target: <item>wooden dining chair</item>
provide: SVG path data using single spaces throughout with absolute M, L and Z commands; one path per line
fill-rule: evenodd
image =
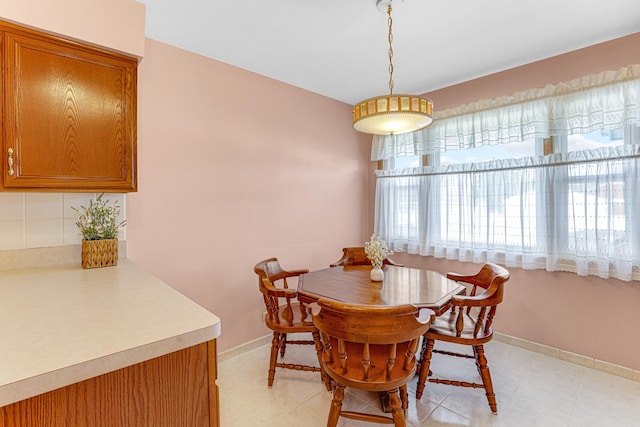
M 366 255 L 364 247 L 347 247 L 343 249 L 343 253 L 341 258 L 337 261 L 331 264 L 330 263 L 330 267 L 342 266 L 365 265 L 371 265 L 371 262 Z M 402 264 L 399 264 L 388 257 L 383 261 L 383 265 L 391 265 L 398 266 L 402 267 Z
M 390 306 L 359 305 L 343 303 L 333 300 L 321 299 L 311 305 L 314 323 L 320 331 L 323 344 L 323 366 L 326 372 L 334 381 L 333 397 L 328 418 L 327 427 L 336 427 L 340 417 L 364 421 L 393 424 L 397 427 L 406 425 L 405 414 L 408 407 L 407 383 L 416 375 L 416 354 L 421 336 L 426 332 L 435 315 L 431 309 L 419 309 L 412 305 Z M 388 393 L 392 416 L 342 410 L 345 386 L 370 391 L 384 392 Z
M 452 310 L 436 319 L 424 336 L 423 354 L 416 394 L 417 399 L 421 399 L 430 370 L 432 354 L 434 352 L 446 355 L 475 359 L 476 365 L 482 380 L 482 384 L 456 380 L 428 378 L 429 382 L 465 387 L 481 388 L 485 389 L 488 403 L 493 413 L 497 413 L 497 405 L 489 369 L 483 345 L 491 340 L 493 335 L 492 325 L 497 305 L 503 300 L 504 284 L 508 281 L 510 276 L 507 270 L 495 264 L 486 263 L 477 274 L 469 276 L 452 273 L 447 274 L 447 278 L 460 282 L 472 285 L 471 295 L 457 295 L 452 298 Z M 473 355 L 437 350 L 433 348 L 436 341 L 445 341 L 451 343 L 472 346 Z M 479 288 L 483 288 L 484 292 L 478 293 Z
M 266 310 L 265 323 L 267 327 L 273 331 L 273 335 L 268 373 L 268 387 L 272 388 L 274 380 L 276 368 L 280 368 L 307 371 L 320 372 L 323 381 L 328 391 L 332 391 L 330 381 L 322 368 L 321 361 L 322 346 L 318 330 L 314 325 L 307 306 L 297 300 L 297 290 L 289 288 L 287 280 L 308 272 L 308 270 L 300 270 L 286 271 L 281 267 L 277 258 L 270 258 L 257 263 L 254 267 L 254 271 L 258 275 L 259 289 L 263 296 Z M 277 357 L 284 358 L 287 345 L 314 345 L 318 361 L 318 366 L 279 362 Z M 288 334 L 310 333 L 313 340 L 292 340 Z

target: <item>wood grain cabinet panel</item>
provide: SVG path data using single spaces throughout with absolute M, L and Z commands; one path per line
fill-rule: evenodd
M 0 426 L 25 427 L 172 427 L 178 426 L 201 427 L 219 427 L 218 389 L 216 383 L 216 346 L 214 340 L 179 351 L 55 390 L 0 408 Z
M 118 191 L 123 192 L 136 190 L 137 59 L 4 23 L 0 23 L 3 39 L 3 154 L 3 189 L 35 190 Z

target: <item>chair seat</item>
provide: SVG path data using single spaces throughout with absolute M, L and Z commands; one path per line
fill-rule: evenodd
M 493 332 L 491 326 L 486 333 L 482 327 L 477 333 L 473 332 L 476 325 L 475 319 L 464 312 L 464 326 L 459 336 L 456 335 L 456 321 L 457 313 L 453 313 L 449 312 L 439 317 L 432 323 L 430 328 L 424 336 L 431 339 L 455 343 L 474 344 L 484 344 L 492 339 Z
M 304 318 L 303 318 L 300 305 L 299 303 L 291 303 L 291 309 L 288 313 L 288 307 L 284 305 L 279 307 L 277 319 L 275 316 L 270 319 L 268 315 L 265 320 L 267 327 L 275 331 L 289 333 L 308 332 L 312 332 L 316 330 L 310 314 L 306 314 Z

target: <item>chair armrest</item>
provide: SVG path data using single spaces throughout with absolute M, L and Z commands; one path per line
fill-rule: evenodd
M 449 271 L 446 275 L 447 278 L 456 281 L 461 281 L 466 283 L 470 283 L 469 280 L 474 278 L 475 276 L 464 275 L 456 273 L 450 272 Z
M 453 296 L 451 302 L 454 306 L 471 307 L 484 307 L 488 306 L 495 305 L 495 301 L 487 298 L 485 294 L 476 296 L 458 295 Z
M 343 253 L 340 259 L 330 264 L 329 267 L 333 267 L 345 265 L 348 262 L 349 258 L 346 253 Z
M 274 297 L 292 299 L 297 298 L 298 291 L 294 289 L 282 288 L 275 288 L 270 290 L 270 292 Z
M 475 295 L 477 285 L 485 289 L 486 285 L 482 283 L 482 281 L 478 279 L 478 275 L 465 275 L 449 272 L 448 272 L 446 276 L 448 279 L 453 280 L 457 282 L 461 282 L 468 285 L 472 285 L 473 289 L 471 295 Z
M 296 270 L 286 271 L 286 277 L 292 277 L 299 276 L 303 274 L 307 273 L 310 271 L 307 269 L 298 269 L 300 270 Z
M 399 267 L 403 267 L 403 264 L 398 263 L 391 259 L 392 258 L 387 257 L 383 262 L 385 264 L 386 264 Z

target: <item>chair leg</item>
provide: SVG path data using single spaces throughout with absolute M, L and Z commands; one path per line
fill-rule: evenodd
M 475 360 L 476 367 L 478 372 L 478 374 L 482 375 L 480 363 L 478 361 L 478 354 L 476 346 L 473 346 L 473 352 Z
M 408 409 L 408 396 L 407 387 L 405 383 L 404 385 L 400 386 L 399 391 L 400 389 L 400 397 L 402 405 L 403 410 L 406 412 Z
M 493 413 L 496 414 L 497 412 L 497 404 L 494 392 L 489 368 L 487 364 L 487 360 L 485 356 L 483 345 L 474 346 L 474 352 L 477 357 L 477 364 L 479 368 L 482 380 L 486 393 L 489 405 Z
M 321 378 L 326 387 L 327 391 L 331 392 L 332 390 L 331 385 L 331 381 L 329 377 L 326 373 L 324 367 L 322 358 L 323 350 L 323 346 L 320 337 L 319 331 L 313 331 L 312 334 L 315 345 L 318 360 L 320 368 Z
M 405 412 L 403 408 L 398 389 L 394 389 L 387 392 L 388 393 L 391 410 L 392 415 L 395 427 L 406 427 Z
M 275 376 L 275 372 L 278 354 L 279 345 L 281 340 L 281 334 L 277 332 L 273 332 L 272 344 L 270 354 L 270 360 L 268 374 L 268 387 L 271 388 L 273 384 Z
M 432 355 L 434 344 L 434 339 L 426 339 L 425 344 L 425 350 L 423 353 L 423 357 L 420 366 L 419 378 L 417 386 L 416 394 L 416 398 L 419 400 L 422 396 L 429 371 Z
M 331 405 L 327 423 L 327 427 L 336 427 L 338 423 L 342 407 L 342 403 L 344 399 L 344 392 L 345 386 L 341 384 L 336 382 L 335 387 L 333 393 L 333 397 Z
M 286 333 L 282 333 L 281 336 L 281 341 L 282 341 L 280 349 L 280 357 L 282 357 L 282 359 L 285 355 L 286 345 L 287 335 Z

